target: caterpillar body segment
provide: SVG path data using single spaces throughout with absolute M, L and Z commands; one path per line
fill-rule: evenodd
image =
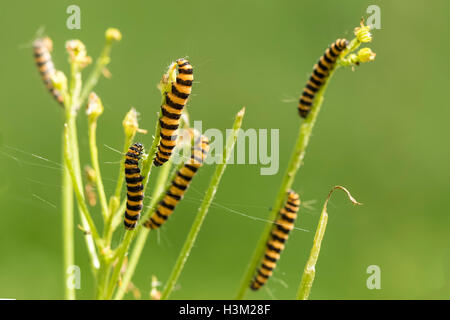
M 56 72 L 53 61 L 52 62 L 51 52 L 53 48 L 52 40 L 48 37 L 35 39 L 33 43 L 33 48 L 34 58 L 42 79 L 46 87 L 54 98 L 60 105 L 64 107 L 64 100 L 62 95 L 60 91 L 55 88 L 52 81 L 52 77 Z
M 163 225 L 174 211 L 178 203 L 180 202 L 188 188 L 190 183 L 198 170 L 202 165 L 209 151 L 209 139 L 205 136 L 201 136 L 196 141 L 192 149 L 190 158 L 176 174 L 176 175 L 165 195 L 158 205 L 155 211 L 149 219 L 144 224 L 145 227 L 152 229 L 157 229 Z
M 298 110 L 301 117 L 306 118 L 311 110 L 312 105 L 316 94 L 328 78 L 330 70 L 334 68 L 338 57 L 347 46 L 349 42 L 345 39 L 339 39 L 332 43 L 331 45 L 320 58 L 318 62 L 314 65 L 313 71 L 305 87 L 299 100 Z
M 143 186 L 142 182 L 143 178 L 140 173 L 140 170 L 138 164 L 143 151 L 143 146 L 139 143 L 135 143 L 129 148 L 125 158 L 125 176 L 127 187 L 127 199 L 126 208 L 124 216 L 124 225 L 127 230 L 133 230 L 136 226 L 139 220 L 141 211 L 143 206 L 143 201 L 144 197 L 143 192 Z
M 263 286 L 272 275 L 278 261 L 281 253 L 284 248 L 290 232 L 294 227 L 295 221 L 297 217 L 297 213 L 299 209 L 300 203 L 299 195 L 293 191 L 289 191 L 287 201 L 284 207 L 280 211 L 279 217 L 275 223 L 270 235 L 270 237 L 266 245 L 266 250 L 261 265 L 257 271 L 257 273 L 250 285 L 251 290 L 258 290 Z
M 172 84 L 170 91 L 165 94 L 165 103 L 161 106 L 161 110 L 160 127 L 161 125 L 160 135 L 161 139 L 158 148 L 154 161 L 154 166 L 160 166 L 169 160 L 176 145 L 177 139 L 177 130 L 179 126 L 182 112 L 191 93 L 193 80 L 193 69 L 190 63 L 185 59 L 178 59 L 177 61 L 178 73 L 175 80 Z

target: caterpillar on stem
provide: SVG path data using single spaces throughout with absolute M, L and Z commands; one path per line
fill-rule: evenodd
M 160 135 L 161 139 L 158 148 L 154 161 L 154 166 L 160 166 L 169 160 L 176 145 L 177 137 L 177 130 L 179 126 L 183 108 L 184 108 L 191 93 L 193 80 L 193 69 L 190 63 L 185 59 L 179 59 L 176 61 L 178 68 L 178 74 L 175 81 L 172 85 L 170 91 L 165 94 L 165 102 L 161 107 L 162 116 L 160 119 L 160 127 L 161 125 Z

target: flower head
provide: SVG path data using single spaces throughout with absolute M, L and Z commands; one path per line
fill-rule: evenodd
M 116 28 L 108 28 L 106 31 L 105 36 L 107 41 L 119 41 L 122 39 L 122 35 L 120 31 Z
M 358 57 L 359 62 L 366 63 L 364 62 L 369 62 L 374 60 L 376 55 L 370 48 L 363 48 L 359 50 L 357 55 Z
M 79 40 L 75 39 L 76 40 L 70 40 L 66 42 L 66 49 L 69 54 L 69 60 L 71 63 L 75 63 L 79 64 L 79 66 L 83 68 L 85 67 L 92 62 L 92 59 L 87 54 L 86 48 L 84 44 Z
M 134 135 L 138 132 L 143 133 L 147 133 L 147 131 L 139 128 L 138 119 L 138 114 L 135 108 L 131 108 L 129 112 L 126 115 L 123 121 L 124 133 L 125 131 L 126 136 L 130 137 L 134 137 Z
M 363 18 L 360 24 L 360 27 L 355 28 L 354 33 L 358 40 L 359 41 L 363 43 L 367 43 L 372 41 L 372 36 L 370 32 L 370 26 L 365 26 L 364 24 L 364 20 Z
M 104 109 L 100 98 L 93 92 L 91 92 L 89 96 L 86 112 L 87 115 L 90 120 L 95 120 L 102 114 Z

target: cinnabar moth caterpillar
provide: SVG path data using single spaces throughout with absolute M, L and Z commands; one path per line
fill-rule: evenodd
M 299 100 L 298 110 L 301 117 L 306 118 L 310 111 L 316 94 L 327 79 L 329 75 L 329 71 L 333 68 L 341 52 L 347 47 L 348 43 L 347 39 L 338 39 L 326 50 L 324 54 L 315 65 L 312 73 L 305 87 Z
M 280 257 L 281 252 L 284 248 L 290 232 L 293 229 L 300 203 L 299 195 L 293 191 L 289 191 L 287 201 L 284 207 L 280 210 L 280 214 L 273 228 L 269 239 L 266 245 L 266 249 L 264 257 L 255 277 L 249 287 L 253 290 L 257 290 L 264 285 L 272 274 L 277 262 Z
M 39 71 L 42 79 L 47 88 L 55 99 L 62 106 L 64 106 L 63 96 L 54 86 L 51 78 L 55 73 L 55 68 L 50 54 L 53 48 L 52 40 L 48 37 L 36 39 L 33 43 L 33 47 L 34 57 Z
M 138 163 L 142 153 L 143 153 L 143 146 L 139 143 L 134 143 L 128 150 L 125 159 L 125 176 L 127 187 L 127 200 L 124 218 L 124 224 L 126 229 L 131 230 L 135 228 L 138 222 L 143 205 L 143 186 L 142 182 L 143 178 L 140 173 Z
M 166 93 L 165 102 L 161 107 L 162 115 L 160 119 L 160 127 L 161 125 L 160 135 L 161 139 L 159 143 L 158 150 L 154 159 L 154 166 L 162 166 L 167 161 L 168 161 L 176 145 L 177 135 L 177 130 L 179 126 L 182 111 L 186 104 L 192 88 L 193 79 L 193 69 L 190 63 L 185 59 L 179 59 L 176 61 L 178 68 L 178 73 L 175 81 L 172 85 L 170 92 Z
M 188 188 L 190 183 L 197 171 L 202 165 L 209 151 L 209 139 L 205 136 L 201 136 L 196 141 L 191 152 L 191 157 L 176 174 L 176 175 L 165 195 L 158 205 L 155 212 L 152 215 L 144 224 L 145 227 L 152 229 L 156 229 L 163 225 L 175 209 L 176 206 L 182 198 Z

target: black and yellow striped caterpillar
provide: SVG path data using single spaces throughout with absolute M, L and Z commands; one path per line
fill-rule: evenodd
M 290 232 L 293 229 L 300 203 L 299 195 L 293 191 L 289 191 L 287 201 L 284 207 L 280 211 L 280 215 L 275 224 L 272 230 L 269 241 L 267 242 L 265 254 L 260 267 L 250 286 L 251 290 L 257 290 L 264 285 L 272 274 L 278 260 L 281 252 L 284 248 Z
M 124 217 L 124 224 L 126 229 L 131 230 L 135 228 L 138 222 L 143 205 L 143 186 L 142 182 L 143 178 L 140 173 L 138 163 L 142 153 L 143 153 L 143 146 L 139 143 L 135 143 L 129 148 L 125 158 L 125 176 L 127 187 L 127 202 Z
M 154 161 L 154 166 L 160 166 L 170 159 L 170 157 L 176 145 L 177 136 L 176 132 L 178 128 L 182 111 L 191 92 L 193 80 L 193 69 L 190 63 L 185 59 L 179 59 L 176 61 L 178 68 L 178 74 L 175 81 L 172 85 L 170 92 L 166 93 L 165 102 L 161 107 L 162 115 L 160 119 L 160 127 L 161 125 L 160 135 L 161 139 L 158 148 Z
M 55 68 L 50 54 L 53 48 L 52 40 L 48 37 L 36 39 L 33 43 L 33 48 L 34 56 L 37 66 L 45 85 L 52 95 L 61 106 L 64 106 L 64 102 L 62 94 L 54 87 L 51 77 L 55 74 Z
M 165 222 L 174 211 L 176 206 L 183 196 L 188 188 L 190 183 L 197 171 L 202 165 L 209 151 L 209 139 L 205 136 L 201 136 L 196 141 L 191 152 L 191 157 L 176 174 L 176 175 L 164 197 L 157 206 L 156 210 L 149 219 L 144 224 L 145 227 L 152 229 L 157 229 Z
M 298 110 L 301 117 L 306 118 L 308 115 L 311 109 L 315 95 L 321 87 L 328 77 L 329 71 L 333 68 L 340 53 L 347 47 L 348 43 L 347 39 L 338 39 L 326 50 L 324 54 L 315 65 L 312 73 L 305 87 L 299 100 Z

